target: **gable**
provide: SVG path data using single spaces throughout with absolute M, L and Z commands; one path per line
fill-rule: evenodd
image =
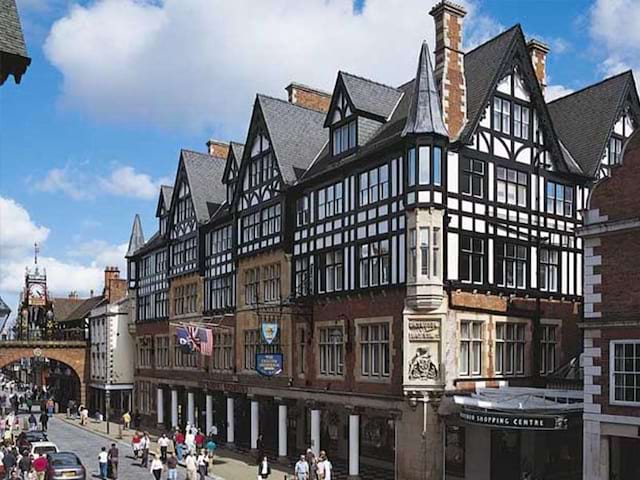
M 339 75 L 336 81 L 331 99 L 331 102 L 324 123 L 324 127 L 328 127 L 337 123 L 347 118 L 353 114 L 355 109 L 353 103 L 349 97 L 348 93 L 345 89 L 341 76 Z

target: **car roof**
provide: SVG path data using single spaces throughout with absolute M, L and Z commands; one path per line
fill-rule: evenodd
M 38 441 L 40 442 L 35 442 L 31 443 L 31 446 L 35 448 L 36 447 L 57 447 L 55 443 L 48 441 Z

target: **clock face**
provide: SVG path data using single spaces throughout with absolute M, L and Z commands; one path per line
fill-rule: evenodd
M 41 304 L 45 304 L 46 295 L 45 286 L 42 284 L 33 284 L 29 286 L 29 292 L 30 302 L 32 305 Z

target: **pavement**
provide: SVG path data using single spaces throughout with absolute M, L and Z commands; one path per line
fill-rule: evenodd
M 105 422 L 91 422 L 85 426 L 81 426 L 78 419 L 68 419 L 62 413 L 50 420 L 48 432 L 49 440 L 56 444 L 60 450 L 74 451 L 81 459 L 91 477 L 86 478 L 99 478 L 97 456 L 102 446 L 109 448 L 111 443 L 116 443 L 120 451 L 120 459 L 118 480 L 140 480 L 140 474 L 144 475 L 151 479 L 151 473 L 140 466 L 140 461 L 133 458 L 130 441 L 135 431 L 123 431 L 121 437 L 118 424 L 110 423 L 108 435 Z M 218 448 L 216 452 L 214 468 L 214 477 L 207 477 L 216 480 L 254 480 L 257 476 L 257 469 L 254 458 L 243 455 L 225 448 Z M 292 475 L 276 464 L 272 464 L 272 474 L 268 480 L 282 480 Z M 159 451 L 156 442 L 157 436 L 152 434 L 152 446 L 151 451 Z M 186 471 L 181 467 L 178 472 L 178 480 L 186 478 Z M 165 473 L 162 478 L 167 478 Z

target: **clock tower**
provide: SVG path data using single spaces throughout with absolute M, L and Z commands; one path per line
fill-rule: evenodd
M 39 267 L 38 262 L 39 246 L 34 243 L 34 264 L 32 268 L 27 267 L 25 270 L 25 285 L 21 297 L 21 306 L 16 323 L 16 333 L 19 338 L 23 338 L 40 337 L 53 328 L 53 318 L 51 301 L 48 295 L 46 270 Z

